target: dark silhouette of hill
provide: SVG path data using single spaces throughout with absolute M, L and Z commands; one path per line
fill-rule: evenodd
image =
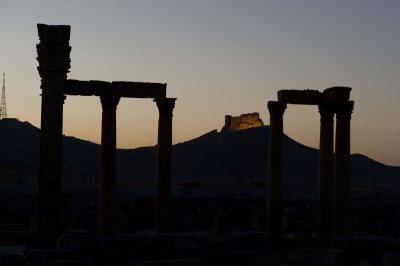
M 174 183 L 181 183 L 200 182 L 222 184 L 242 184 L 263 183 L 265 179 L 267 156 L 268 126 L 239 131 L 231 132 L 219 132 L 215 130 L 194 139 L 174 145 L 172 164 Z M 40 130 L 27 122 L 21 122 L 15 119 L 0 120 L 0 162 L 4 164 L 11 163 L 20 163 L 32 177 L 37 176 L 39 149 Z M 286 136 L 284 140 L 284 166 L 285 184 L 300 186 L 313 186 L 317 185 L 318 159 L 318 150 L 303 145 Z M 72 137 L 63 136 L 63 162 L 64 176 L 68 177 L 75 176 L 98 175 L 100 160 L 100 145 Z M 400 188 L 400 167 L 387 166 L 360 154 L 351 155 L 353 185 L 386 188 Z M 156 147 L 144 147 L 135 149 L 119 149 L 117 154 L 118 166 L 118 176 L 120 180 L 131 181 L 143 180 L 150 182 L 155 181 L 156 169 Z
M 15 119 L 4 119 L 0 121 L 0 161 L 12 163 L 17 163 L 22 164 L 25 168 L 32 169 L 33 172 L 37 172 L 39 162 L 40 130 L 27 122 L 22 122 Z M 63 157 L 64 171 L 68 173 L 85 173 L 90 172 L 94 169 L 98 168 L 100 155 L 100 146 L 97 144 L 72 137 L 68 137 L 64 136 L 63 143 L 64 150 Z

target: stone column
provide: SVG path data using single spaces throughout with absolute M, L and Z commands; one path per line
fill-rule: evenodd
M 116 110 L 120 98 L 113 96 L 101 96 L 102 112 L 102 123 L 101 146 L 101 166 L 100 201 L 100 206 L 99 229 L 100 233 L 104 235 L 110 235 L 114 234 L 115 204 L 116 174 Z
M 158 107 L 159 111 L 158 134 L 158 150 L 157 173 L 156 196 L 156 217 L 155 226 L 156 232 L 166 232 L 169 230 L 170 222 L 170 201 L 171 179 L 171 161 L 172 139 L 172 124 L 173 110 L 175 106 L 176 98 L 156 98 L 155 101 Z
M 64 86 L 67 78 L 67 74 L 70 67 L 70 59 L 69 57 L 71 49 L 69 45 L 70 31 L 70 26 L 52 26 L 41 24 L 37 24 L 40 42 L 37 46 L 38 60 L 39 64 L 38 71 L 41 78 L 41 85 L 42 95 L 40 144 L 39 167 L 38 212 L 37 230 L 39 242 L 43 245 L 54 245 L 60 232 L 60 213 L 61 191 L 62 159 L 62 134 L 64 93 Z
M 335 148 L 336 152 L 335 159 L 335 200 L 334 207 L 335 221 L 334 225 L 335 233 L 339 235 L 346 233 L 349 210 L 349 200 L 351 189 L 350 164 L 350 123 L 354 102 L 352 101 L 337 103 L 336 114 L 336 143 Z
M 268 106 L 270 117 L 269 140 L 268 161 L 267 193 L 266 233 L 267 241 L 277 243 L 281 241 L 282 223 L 282 191 L 283 159 L 283 114 L 287 106 L 285 103 L 269 101 Z
M 317 223 L 318 235 L 322 237 L 328 237 L 332 235 L 333 229 L 333 176 L 333 166 L 334 162 L 333 143 L 334 136 L 333 135 L 333 121 L 334 111 L 332 103 L 325 103 L 320 105 L 319 104 L 320 120 L 320 138 L 319 161 L 318 191 Z

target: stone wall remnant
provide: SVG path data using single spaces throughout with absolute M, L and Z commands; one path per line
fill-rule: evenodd
M 255 127 L 259 127 L 264 125 L 263 121 L 259 117 L 259 113 L 255 112 L 254 113 L 242 114 L 238 116 L 225 115 L 225 124 L 223 127 L 221 131 L 234 131 L 246 129 Z

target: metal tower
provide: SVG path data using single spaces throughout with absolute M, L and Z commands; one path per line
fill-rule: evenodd
M 5 72 L 3 72 L 3 81 L 2 92 L 0 108 L 0 119 L 8 118 L 7 117 L 6 101 L 5 86 Z

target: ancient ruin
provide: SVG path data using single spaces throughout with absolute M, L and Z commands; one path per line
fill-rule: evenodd
M 350 122 L 354 101 L 349 101 L 351 88 L 345 87 L 332 87 L 321 92 L 313 90 L 284 90 L 278 91 L 278 101 L 269 101 L 268 106 L 270 117 L 269 150 L 267 188 L 267 221 L 266 234 L 269 241 L 276 242 L 280 241 L 282 229 L 282 179 L 283 173 L 282 169 L 283 157 L 282 150 L 283 128 L 283 115 L 288 104 L 317 105 L 321 116 L 320 137 L 319 165 L 318 188 L 318 216 L 317 221 L 318 235 L 322 237 L 328 237 L 334 234 L 339 235 L 346 233 L 350 188 Z M 334 151 L 334 117 L 336 113 L 336 127 L 335 154 Z
M 246 129 L 255 127 L 259 127 L 264 125 L 263 121 L 259 117 L 259 113 L 255 112 L 254 113 L 242 114 L 238 116 L 225 115 L 225 124 L 223 127 L 221 131 L 234 131 Z
M 153 98 L 159 110 L 158 145 L 157 187 L 156 204 L 156 232 L 167 232 L 169 225 L 169 201 L 171 177 L 172 116 L 176 98 L 166 98 L 166 84 L 159 83 L 86 81 L 68 80 L 67 76 L 70 66 L 70 56 L 71 47 L 69 46 L 70 26 L 64 25 L 59 26 L 38 24 L 38 30 L 40 41 L 37 47 L 39 65 L 38 69 L 41 79 L 42 100 L 39 175 L 38 235 L 41 242 L 47 244 L 55 243 L 60 231 L 61 182 L 63 105 L 67 95 L 99 96 L 102 108 L 101 160 L 99 232 L 105 235 L 112 235 L 115 231 L 114 223 L 116 174 L 116 110 L 121 97 L 134 98 Z
M 41 130 L 28 123 L 4 117 L 5 103 L 0 121 L 0 176 L 2 184 L 0 194 L 0 265 L 29 266 L 49 265 L 186 265 L 400 265 L 399 229 L 400 221 L 400 203 L 397 199 L 400 187 L 400 168 L 385 166 L 360 154 L 352 155 L 352 175 L 350 179 L 350 122 L 354 103 L 350 98 L 351 87 L 335 87 L 320 91 L 283 90 L 278 92 L 278 100 L 268 102 L 271 126 L 239 131 L 219 133 L 215 130 L 175 146 L 171 165 L 172 119 L 176 99 L 166 97 L 166 83 L 86 81 L 67 79 L 70 66 L 69 26 L 49 26 L 39 24 L 38 28 L 40 41 L 37 47 L 42 97 Z M 151 99 L 158 109 L 158 145 L 131 149 L 116 150 L 116 114 L 121 97 Z M 101 145 L 62 135 L 64 102 L 67 96 L 93 96 L 102 107 Z M 320 117 L 320 150 L 308 147 L 291 139 L 283 134 L 283 117 L 288 104 L 301 104 L 318 106 Z M 227 116 L 227 131 L 254 127 L 259 117 L 256 113 L 235 117 Z M 268 193 L 266 202 L 265 172 L 268 172 Z M 40 133 L 40 165 L 37 159 Z M 351 214 L 349 210 L 350 187 L 351 191 Z M 270 139 L 268 153 L 266 133 Z M 318 192 L 315 186 L 318 175 Z

